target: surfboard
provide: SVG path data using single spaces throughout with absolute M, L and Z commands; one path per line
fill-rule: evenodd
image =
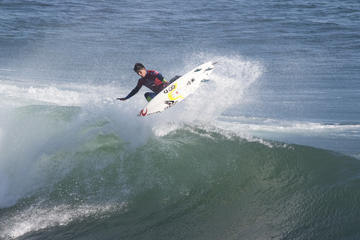
M 182 101 L 187 97 L 196 91 L 200 86 L 203 81 L 207 80 L 209 76 L 213 70 L 216 62 L 207 62 L 195 68 L 189 72 L 179 78 L 173 82 L 159 93 L 140 111 L 139 116 L 147 116 L 152 114 L 161 112 L 169 108 Z

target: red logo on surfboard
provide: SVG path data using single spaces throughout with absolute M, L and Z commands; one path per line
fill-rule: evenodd
M 143 108 L 140 112 L 141 117 L 142 116 L 146 116 L 147 112 L 147 108 L 144 109 Z

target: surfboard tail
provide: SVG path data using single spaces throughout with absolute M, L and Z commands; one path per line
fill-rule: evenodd
M 146 116 L 148 111 L 147 108 L 143 108 L 145 109 L 142 109 L 138 115 L 139 116 Z

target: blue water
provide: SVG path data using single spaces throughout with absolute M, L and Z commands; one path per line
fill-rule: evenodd
M 58 1 L 38 1 L 0 0 L 0 239 L 344 239 L 359 239 L 360 117 L 360 1 L 334 1 L 201 1 L 90 1 L 80 0 Z M 145 119 L 135 116 L 146 102 L 143 96 L 145 88 L 126 102 L 117 102 L 115 98 L 126 96 L 136 84 L 138 77 L 132 70 L 134 63 L 141 62 L 148 68 L 158 70 L 168 79 L 178 74 L 182 74 L 207 61 L 218 62 L 209 82 L 188 99 L 163 113 Z

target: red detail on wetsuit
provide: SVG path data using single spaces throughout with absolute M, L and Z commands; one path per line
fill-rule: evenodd
M 145 86 L 157 94 L 163 90 L 163 89 L 169 85 L 169 84 L 159 72 L 152 70 L 147 70 L 145 77 L 139 79 L 137 84 L 135 88 L 126 96 L 126 100 L 127 99 L 131 97 L 137 93 L 143 85 Z
M 138 85 L 143 85 L 147 87 L 153 91 L 153 92 L 158 93 L 167 86 L 168 86 L 168 83 L 163 81 L 164 79 L 162 75 L 158 72 L 153 70 L 147 70 L 147 73 L 145 77 L 139 79 Z
M 147 113 L 147 109 L 145 109 L 145 112 L 143 108 L 140 112 L 141 117 L 142 116 L 146 116 Z
M 163 82 L 159 79 L 157 78 L 156 77 L 154 82 L 156 86 L 163 84 Z

